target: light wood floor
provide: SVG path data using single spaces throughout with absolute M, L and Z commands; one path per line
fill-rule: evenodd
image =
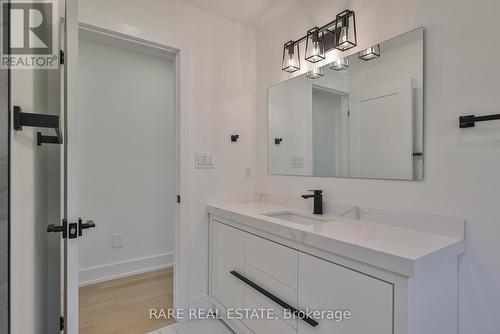
M 173 304 L 173 269 L 169 268 L 87 286 L 79 288 L 79 334 L 143 334 L 168 325 L 175 321 L 166 319 L 154 320 L 149 319 L 150 308 L 164 308 L 166 313 Z

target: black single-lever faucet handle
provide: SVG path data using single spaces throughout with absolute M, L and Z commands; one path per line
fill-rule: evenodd
M 323 191 L 321 190 L 307 190 L 314 193 L 313 194 L 303 195 L 302 194 L 302 198 L 306 199 L 310 198 L 314 198 L 314 207 L 313 214 L 323 214 L 323 194 L 322 196 Z

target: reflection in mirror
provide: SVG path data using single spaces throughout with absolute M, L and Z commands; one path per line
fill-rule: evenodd
M 298 76 L 269 88 L 268 96 L 269 156 L 269 174 L 333 177 L 347 177 L 416 180 L 423 179 L 423 29 L 418 29 L 375 46 L 380 57 L 363 57 L 368 52 L 360 52 L 334 62 L 310 73 Z

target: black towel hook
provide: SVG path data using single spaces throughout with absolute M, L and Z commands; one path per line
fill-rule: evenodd
M 60 125 L 59 116 L 53 115 L 42 114 L 32 113 L 27 113 L 23 112 L 21 106 L 14 106 L 14 115 L 13 113 L 14 129 L 17 131 L 22 131 L 23 126 L 31 127 L 44 128 L 52 128 L 56 131 L 56 136 L 48 136 L 44 135 L 43 136 L 41 132 L 37 132 L 37 145 L 39 146 L 44 143 L 55 144 L 63 144 L 63 139 L 62 134 L 60 129 Z

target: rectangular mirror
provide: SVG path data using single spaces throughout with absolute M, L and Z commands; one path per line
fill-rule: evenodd
M 328 177 L 347 177 L 410 180 L 423 180 L 423 29 L 420 28 L 379 44 L 371 48 L 320 68 L 313 73 L 300 75 L 269 88 L 268 95 L 268 166 L 270 174 Z

